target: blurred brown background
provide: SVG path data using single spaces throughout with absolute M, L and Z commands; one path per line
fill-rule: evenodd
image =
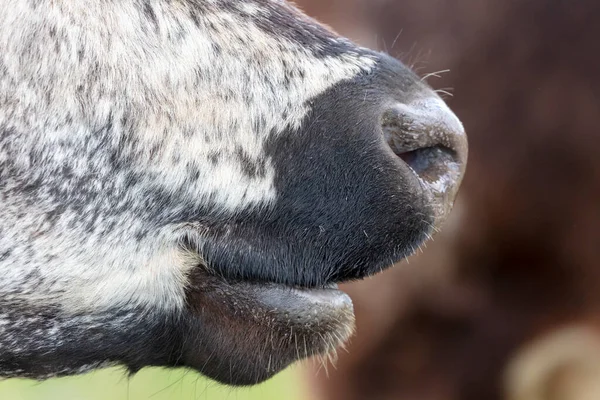
M 360 43 L 386 51 L 413 66 L 423 76 L 434 71 L 451 70 L 428 78 L 430 85 L 454 94 L 446 99 L 464 123 L 470 142 L 470 159 L 463 188 L 451 220 L 424 253 L 375 278 L 347 286 L 357 312 L 358 332 L 347 352 L 340 352 L 337 369 L 329 368 L 329 380 L 322 371 L 307 373 L 317 400 L 393 399 L 430 400 L 600 400 L 600 161 L 600 1 L 591 0 L 297 0 L 300 8 Z

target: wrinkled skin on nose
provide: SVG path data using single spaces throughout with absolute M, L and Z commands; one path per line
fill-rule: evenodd
M 382 125 L 385 138 L 393 152 L 407 163 L 418 176 L 429 194 L 435 218 L 435 225 L 440 227 L 446 219 L 451 210 L 466 167 L 468 149 L 466 137 L 462 124 L 441 99 L 434 96 L 413 101 L 408 104 L 396 104 L 383 114 Z

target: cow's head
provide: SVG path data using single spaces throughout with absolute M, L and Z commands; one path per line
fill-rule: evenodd
M 147 365 L 188 366 L 225 383 L 246 384 L 262 381 L 299 358 L 331 350 L 348 338 L 354 324 L 350 298 L 335 288 L 336 283 L 371 275 L 411 254 L 448 215 L 466 163 L 466 139 L 460 122 L 430 88 L 401 63 L 383 54 L 360 48 L 306 17 L 281 0 L 92 1 L 52 0 L 11 0 L 0 11 L 0 376 L 42 377 L 76 373 L 104 365 L 121 364 L 134 371 Z

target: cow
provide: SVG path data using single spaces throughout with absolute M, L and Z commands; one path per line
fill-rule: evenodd
M 461 123 L 434 91 L 407 67 L 388 55 L 359 47 L 313 20 L 284 1 L 270 0 L 86 0 L 3 0 L 0 17 L 0 376 L 41 379 L 79 373 L 117 364 L 134 373 L 145 366 L 188 367 L 222 383 L 247 386 L 265 380 L 293 362 L 312 355 L 330 353 L 351 335 L 354 317 L 350 298 L 336 284 L 372 275 L 413 253 L 446 220 L 463 175 L 467 158 L 467 140 Z

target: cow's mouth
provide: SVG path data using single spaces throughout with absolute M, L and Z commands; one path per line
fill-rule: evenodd
M 320 287 L 295 287 L 277 283 L 230 280 L 212 273 L 201 266 L 193 271 L 187 295 L 188 306 L 194 317 L 199 333 L 184 349 L 184 363 L 199 370 L 204 374 L 225 384 L 244 385 L 254 384 L 269 378 L 295 361 L 315 355 L 330 355 L 349 338 L 354 329 L 354 315 L 352 303 L 348 295 L 338 289 L 336 283 Z

